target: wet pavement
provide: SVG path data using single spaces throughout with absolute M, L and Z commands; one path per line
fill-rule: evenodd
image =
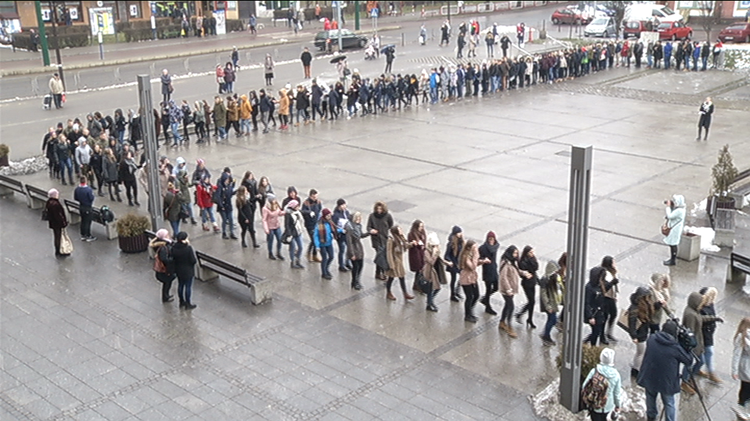
M 520 338 L 513 340 L 497 331 L 498 318 L 476 309 L 479 324 L 463 322 L 463 304 L 451 303 L 445 290 L 437 296 L 438 313 L 426 313 L 423 296 L 411 302 L 385 300 L 384 284 L 373 279 L 372 250 L 367 248 L 362 291 L 350 290 L 348 274 L 336 274 L 331 282 L 320 279 L 318 266 L 305 262 L 308 270 L 292 271 L 286 262 L 268 261 L 264 250 L 250 250 L 189 225 L 192 245 L 276 281 L 273 302 L 253 307 L 247 289 L 229 280 L 194 284 L 195 311 L 180 310 L 175 303 L 162 304 L 147 254 L 123 255 L 98 225 L 93 227 L 96 243 L 80 243 L 73 225 L 74 255 L 61 261 L 53 258 L 50 231 L 17 195 L 1 200 L 0 351 L 1 363 L 0 418 L 12 420 L 306 419 L 446 419 L 535 420 L 527 396 L 539 392 L 554 378 L 557 349 L 544 347 L 536 331 L 517 326 Z M 565 249 L 569 146 L 594 145 L 594 164 L 588 266 L 596 265 L 604 254 L 614 255 L 622 276 L 620 305 L 655 272 L 669 271 L 674 281 L 672 307 L 681 315 L 688 294 L 706 285 L 719 288 L 717 311 L 727 321 L 716 330 L 716 365 L 724 384 L 700 383 L 713 418 L 727 420 L 739 386 L 729 377 L 731 337 L 740 318 L 750 313 L 750 298 L 737 285 L 724 283 L 728 251 L 701 254 L 701 259 L 668 269 L 661 265 L 667 251 L 658 232 L 663 216 L 662 201 L 676 192 L 686 196 L 689 210 L 709 192 L 711 167 L 721 144 L 729 143 L 739 169 L 750 168 L 750 123 L 741 100 L 717 108 L 709 142 L 694 142 L 697 104 L 654 100 L 662 85 L 636 97 L 640 77 L 618 69 L 587 79 L 483 98 L 305 127 L 229 141 L 225 144 L 165 151 L 173 159 L 181 155 L 190 163 L 203 157 L 214 175 L 228 165 L 238 178 L 246 169 L 269 177 L 278 193 L 293 184 L 301 193 L 316 187 L 327 207 L 343 196 L 351 209 L 367 214 L 376 200 L 389 202 L 396 222 L 406 229 L 418 217 L 444 241 L 452 225 L 462 225 L 468 238 L 482 240 L 487 230 L 495 230 L 501 246 L 533 244 L 542 263 L 555 258 Z M 634 347 L 619 328 L 616 363 L 626 383 Z M 679 403 L 681 421 L 702 419 L 698 398 L 682 396 Z M 72 192 L 41 173 L 17 178 L 43 188 L 60 187 L 62 197 L 71 198 Z M 715 73 L 722 80 L 689 93 L 706 97 L 736 79 L 735 74 Z M 738 219 L 738 250 L 750 250 L 747 219 Z M 99 197 L 96 205 L 109 204 L 118 216 L 132 209 Z M 689 225 L 706 225 L 705 216 L 699 213 L 688 218 Z M 685 77 L 699 84 L 701 75 L 689 73 Z M 541 327 L 544 319 L 537 313 L 535 323 Z

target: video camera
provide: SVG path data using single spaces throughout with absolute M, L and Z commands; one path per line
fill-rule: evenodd
M 664 307 L 664 309 L 668 317 L 668 321 L 671 321 L 676 324 L 677 328 L 677 333 L 676 338 L 680 346 L 688 352 L 692 354 L 692 350 L 697 346 L 697 340 L 693 331 L 689 328 L 681 324 L 680 321 L 668 308 Z

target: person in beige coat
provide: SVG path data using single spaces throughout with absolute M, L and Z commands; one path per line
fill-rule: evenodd
M 441 256 L 439 245 L 439 240 L 438 236 L 435 232 L 431 232 L 426 239 L 426 246 L 424 250 L 424 263 L 420 273 L 431 283 L 431 288 L 427 295 L 427 305 L 426 310 L 436 312 L 439 310 L 434 303 L 434 296 L 441 290 L 441 285 L 447 283 L 446 274 L 446 267 L 452 266 L 452 262 L 444 260 Z
M 519 270 L 518 265 L 519 252 L 516 246 L 512 245 L 504 251 L 501 261 L 499 272 L 499 288 L 505 302 L 501 315 L 501 320 L 499 326 L 500 329 L 508 333 L 511 338 L 516 338 L 517 335 L 511 325 L 511 321 L 514 310 L 514 296 L 518 293 L 519 285 L 519 280 L 524 271 Z
M 62 95 L 64 91 L 64 87 L 61 79 L 60 78 L 58 73 L 55 73 L 49 82 L 49 87 L 51 94 L 53 98 L 56 109 L 62 108 Z
M 396 300 L 395 296 L 391 293 L 391 287 L 395 278 L 399 278 L 401 288 L 405 299 L 410 300 L 415 297 L 407 293 L 405 282 L 404 253 L 415 244 L 415 242 L 409 243 L 404 236 L 403 232 L 399 226 L 393 226 L 390 230 L 390 235 L 387 241 L 386 250 L 388 264 L 389 268 L 386 272 L 387 280 L 387 293 L 386 298 L 389 300 Z
M 466 296 L 465 307 L 465 321 L 472 323 L 476 323 L 477 319 L 473 314 L 473 308 L 479 297 L 479 290 L 477 282 L 478 278 L 477 269 L 479 266 L 490 262 L 488 258 L 479 259 L 479 255 L 478 246 L 475 241 L 469 239 L 462 250 L 459 257 L 460 272 L 459 277 L 459 283 L 462 287 Z

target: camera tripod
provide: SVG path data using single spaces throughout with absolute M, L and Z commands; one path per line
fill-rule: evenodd
M 707 408 L 702 394 L 693 374 L 692 369 L 692 363 L 688 372 L 689 374 L 688 384 L 695 390 L 706 416 L 708 421 L 712 421 L 712 419 Z M 700 359 L 691 349 L 690 353 L 692 357 L 697 363 Z M 665 416 L 665 411 L 662 411 L 660 418 L 660 420 L 663 420 Z

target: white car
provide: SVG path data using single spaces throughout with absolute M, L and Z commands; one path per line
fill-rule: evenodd
M 595 19 L 585 27 L 584 34 L 587 37 L 592 36 L 608 38 L 612 36 L 616 36 L 617 32 L 616 25 L 614 19 L 609 17 L 598 17 Z

